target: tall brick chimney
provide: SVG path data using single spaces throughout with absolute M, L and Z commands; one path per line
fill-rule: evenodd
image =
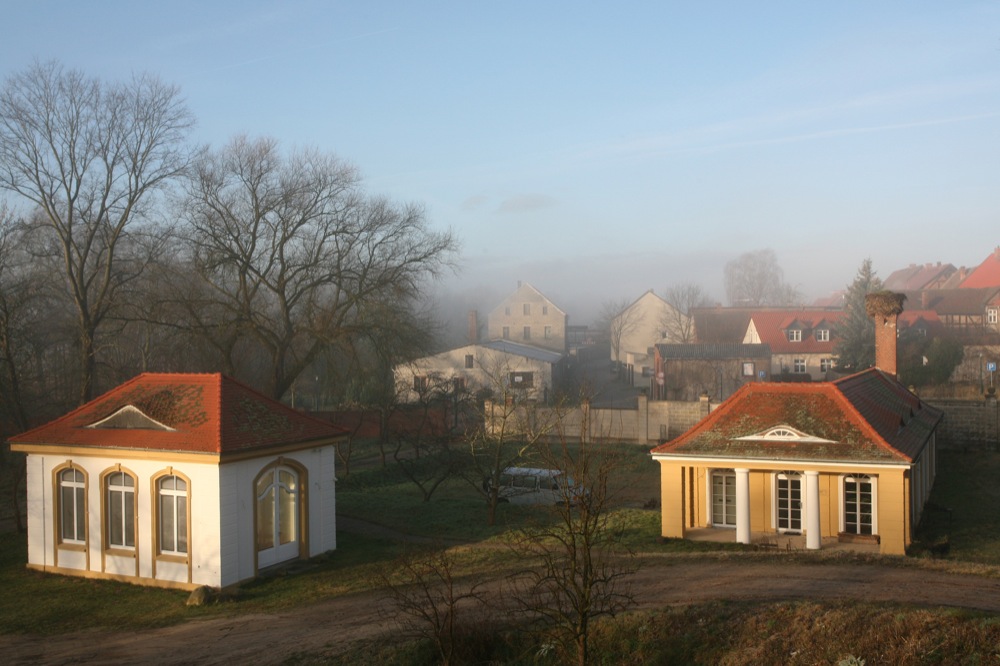
M 874 319 L 875 327 L 875 364 L 877 368 L 893 376 L 897 376 L 897 322 L 898 316 L 903 310 L 903 303 L 907 296 L 900 294 L 889 291 L 880 291 L 866 295 L 865 304 L 867 314 Z
M 468 313 L 468 331 L 467 329 L 468 341 L 471 343 L 475 343 L 479 341 L 479 335 L 478 312 L 477 310 L 470 310 Z

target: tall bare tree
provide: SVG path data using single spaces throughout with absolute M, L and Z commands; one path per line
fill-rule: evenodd
M 607 300 L 602 304 L 601 313 L 598 318 L 608 332 L 612 358 L 617 363 L 621 363 L 621 348 L 623 339 L 635 331 L 643 322 L 642 312 L 636 308 L 630 308 L 632 302 L 625 298 Z
M 686 344 L 694 342 L 696 335 L 694 320 L 690 313 L 695 308 L 711 305 L 711 300 L 699 285 L 688 282 L 681 282 L 667 287 L 664 299 L 670 307 L 665 313 L 662 326 L 670 340 L 677 343 Z
M 176 88 L 142 73 L 125 82 L 106 83 L 54 62 L 36 64 L 8 79 L 0 94 L 0 188 L 17 194 L 38 210 L 37 231 L 52 240 L 47 247 L 55 253 L 75 312 L 79 354 L 79 396 L 81 403 L 93 396 L 96 361 L 96 337 L 122 286 L 140 274 L 144 262 L 138 257 L 125 257 L 122 252 L 138 224 L 150 220 L 154 195 L 187 168 L 192 152 L 185 142 L 195 121 Z
M 601 617 L 614 616 L 627 610 L 635 602 L 629 578 L 637 569 L 630 550 L 623 544 L 623 524 L 615 519 L 613 508 L 616 489 L 610 484 L 615 472 L 621 465 L 622 454 L 607 442 L 570 445 L 565 441 L 551 447 L 540 447 L 540 457 L 546 467 L 561 470 L 576 483 L 562 485 L 560 501 L 551 509 L 551 520 L 518 532 L 513 543 L 514 550 L 530 564 L 512 590 L 523 609 L 548 621 L 542 628 L 559 646 L 563 664 L 575 663 L 583 666 L 589 662 L 589 648 L 594 622 Z
M 222 149 L 207 155 L 199 164 L 187 190 L 186 219 L 194 266 L 204 281 L 212 321 L 199 321 L 200 329 L 215 340 L 224 340 L 219 349 L 231 355 L 242 337 L 251 339 L 266 366 L 266 391 L 279 399 L 323 350 L 363 331 L 365 305 L 417 298 L 427 279 L 440 273 L 449 263 L 456 244 L 450 233 L 430 231 L 421 208 L 363 194 L 356 171 L 333 156 L 314 151 L 300 151 L 284 156 L 275 140 L 237 137 Z
M 730 305 L 751 307 L 793 305 L 801 300 L 801 295 L 795 287 L 785 282 L 783 270 L 779 266 L 774 251 L 768 248 L 745 253 L 727 263 L 724 270 L 725 288 Z

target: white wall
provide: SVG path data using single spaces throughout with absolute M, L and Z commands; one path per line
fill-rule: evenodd
M 138 559 L 138 582 L 224 587 L 255 576 L 254 529 L 254 480 L 261 470 L 279 457 L 274 455 L 235 462 L 223 465 L 143 459 L 73 456 L 72 463 L 84 470 L 87 478 L 87 546 L 85 552 L 55 544 L 53 470 L 69 461 L 66 457 L 29 453 L 27 461 L 29 566 L 50 569 L 57 566 L 64 573 L 78 572 L 82 575 L 135 577 L 136 560 L 131 557 L 109 555 L 104 549 L 101 515 L 101 474 L 118 464 L 137 476 L 137 512 L 136 551 Z M 152 477 L 164 472 L 169 467 L 190 480 L 190 581 L 187 564 L 157 559 L 154 565 Z M 309 557 L 336 548 L 335 451 L 333 444 L 284 455 L 307 469 L 309 513 L 308 519 Z
M 134 564 L 128 564 L 130 558 L 112 558 L 106 562 L 102 558 L 104 540 L 101 517 L 101 474 L 119 463 L 138 477 L 136 489 L 138 522 L 136 536 L 139 578 L 172 583 L 219 586 L 221 581 L 221 570 L 217 547 L 210 545 L 219 543 L 219 512 L 218 471 L 214 464 L 183 463 L 173 465 L 174 471 L 190 479 L 191 516 L 189 554 L 191 561 L 191 581 L 188 580 L 187 565 L 157 561 L 154 572 L 152 518 L 151 477 L 165 471 L 170 464 L 161 460 L 74 456 L 70 458 L 53 455 L 29 454 L 27 459 L 28 475 L 28 494 L 29 564 L 42 568 L 54 567 L 110 575 L 131 575 L 135 570 Z M 87 533 L 87 550 L 82 553 L 70 548 L 59 547 L 55 542 L 53 470 L 70 461 L 86 473 Z
M 534 388 L 529 393 L 529 397 L 543 399 L 546 387 L 551 389 L 553 380 L 551 363 L 489 349 L 474 344 L 463 347 L 398 366 L 393 370 L 400 399 L 406 403 L 418 400 L 418 394 L 413 389 L 415 376 L 429 377 L 431 386 L 438 382 L 449 382 L 456 377 L 463 377 L 466 381 L 466 389 L 471 392 L 484 388 L 499 391 L 506 383 L 510 372 L 532 372 Z M 473 368 L 465 368 L 467 354 L 473 356 Z

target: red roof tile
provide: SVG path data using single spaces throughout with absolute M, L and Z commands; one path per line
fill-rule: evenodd
M 56 420 L 9 439 L 14 445 L 56 445 L 225 454 L 330 439 L 346 434 L 346 430 L 287 407 L 222 374 L 206 374 L 144 373 Z
M 900 463 L 912 461 L 926 444 L 942 416 L 941 412 L 923 403 L 894 379 L 875 368 L 832 382 L 812 383 L 757 383 L 745 385 L 698 424 L 680 437 L 652 450 L 656 454 L 745 458 L 749 459 Z M 789 426 L 811 437 L 803 440 L 767 440 L 753 437 L 781 425 Z
M 836 343 L 836 324 L 844 315 L 842 310 L 771 310 L 754 312 L 749 321 L 755 328 L 762 344 L 768 344 L 774 354 L 791 353 L 832 353 Z M 789 341 L 787 331 L 790 327 L 802 330 L 800 341 Z M 828 341 L 816 340 L 815 332 L 819 329 L 831 330 Z
M 962 289 L 973 288 L 977 288 L 1000 287 L 1000 247 L 997 247 L 977 268 L 976 267 L 960 285 Z

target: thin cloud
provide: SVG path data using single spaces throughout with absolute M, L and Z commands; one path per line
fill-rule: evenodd
M 463 201 L 460 207 L 462 211 L 470 212 L 482 208 L 488 201 L 488 197 L 484 195 L 474 195 Z
M 499 205 L 498 212 L 506 214 L 509 213 L 520 213 L 533 211 L 553 206 L 556 203 L 554 199 L 546 195 L 540 194 L 523 194 L 510 197 L 505 200 Z

